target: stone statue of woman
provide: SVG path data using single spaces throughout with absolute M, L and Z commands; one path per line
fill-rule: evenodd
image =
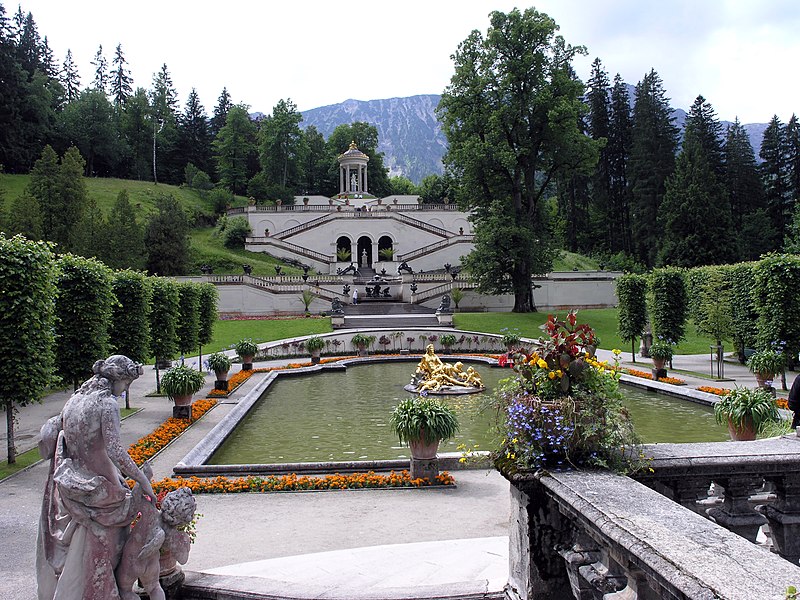
M 58 416 L 52 418 L 42 427 L 39 448 L 42 458 L 50 458 L 50 470 L 44 494 L 37 546 L 38 600 L 117 600 L 120 596 L 114 574 L 130 525 L 136 514 L 136 500 L 124 477 L 132 478 L 138 485 L 138 493 L 155 503 L 155 497 L 149 480 L 129 456 L 120 439 L 119 409 L 116 398 L 143 372 L 142 366 L 124 356 L 114 355 L 93 365 L 94 375 L 71 396 Z

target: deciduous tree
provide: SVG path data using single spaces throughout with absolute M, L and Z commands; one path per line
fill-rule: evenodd
M 473 210 L 477 246 L 467 262 L 482 291 L 493 293 L 513 293 L 515 297 L 514 312 L 535 311 L 530 277 L 549 265 L 550 254 L 543 214 L 544 203 L 556 179 L 565 173 L 590 171 L 597 159 L 597 144 L 580 131 L 578 124 L 586 109 L 582 101 L 583 85 L 574 76 L 571 65 L 574 56 L 586 53 L 582 47 L 573 47 L 556 35 L 557 25 L 553 19 L 533 9 L 508 13 L 492 12 L 486 36 L 474 30 L 454 54 L 455 72 L 443 95 L 438 110 L 450 146 L 445 160 L 461 180 L 464 206 Z

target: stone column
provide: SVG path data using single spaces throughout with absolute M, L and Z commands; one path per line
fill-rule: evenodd
M 344 191 L 343 182 L 343 174 L 344 170 L 342 166 L 340 166 L 339 171 L 340 178 L 339 193 L 341 193 Z
M 364 180 L 363 191 L 366 193 L 368 193 L 367 169 L 367 167 L 365 164 L 363 168 L 364 172 L 364 177 L 363 182 Z

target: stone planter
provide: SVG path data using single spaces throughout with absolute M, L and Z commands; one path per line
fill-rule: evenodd
M 313 350 L 315 351 L 311 351 L 311 360 L 312 364 L 319 364 L 320 362 L 320 355 L 321 351 L 319 350 Z
M 771 387 L 770 383 L 774 380 L 774 375 L 769 373 L 756 373 L 755 376 L 759 387 L 764 389 Z
M 253 360 L 255 358 L 251 355 L 241 356 L 242 364 L 242 370 L 253 370 Z
M 214 389 L 222 391 L 228 391 L 228 371 L 215 371 L 216 381 L 215 379 Z
M 357 346 L 358 350 L 358 355 L 361 356 L 367 356 L 367 354 L 366 345 L 359 345 Z
M 425 478 L 434 483 L 436 477 L 439 473 L 439 465 L 437 455 L 439 440 L 429 444 L 421 440 L 417 441 L 410 441 L 409 444 L 411 454 L 410 469 L 411 478 Z

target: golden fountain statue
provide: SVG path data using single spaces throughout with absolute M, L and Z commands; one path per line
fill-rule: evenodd
M 468 367 L 465 371 L 461 362 L 450 364 L 444 363 L 435 353 L 433 344 L 429 344 L 417 367 L 410 383 L 404 388 L 408 391 L 418 393 L 425 392 L 433 394 L 463 394 L 480 392 L 485 389 L 479 375 L 473 367 Z

